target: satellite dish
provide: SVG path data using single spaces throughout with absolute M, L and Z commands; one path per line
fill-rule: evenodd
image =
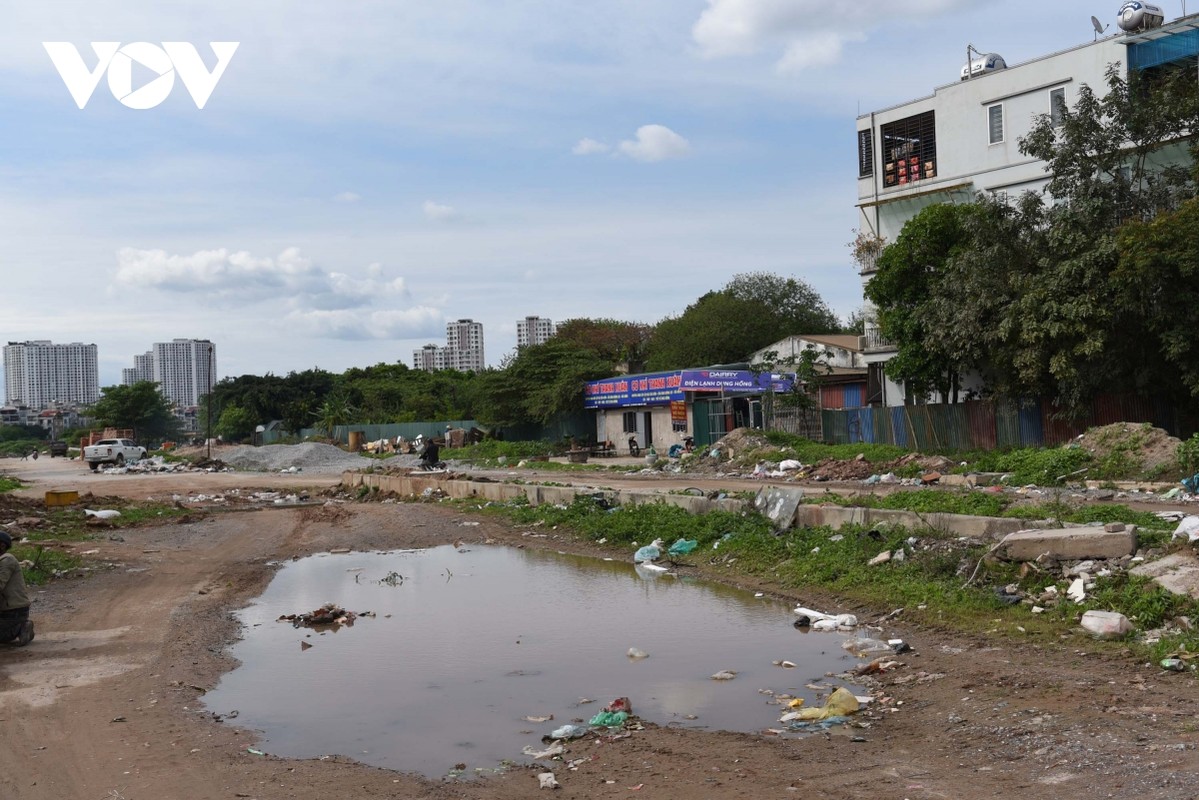
M 1104 34 L 1108 26 L 1104 26 L 1098 19 L 1096 16 L 1092 15 L 1091 20 L 1097 37 Z

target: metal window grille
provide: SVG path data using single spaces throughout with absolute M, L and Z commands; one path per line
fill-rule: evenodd
M 623 433 L 637 433 L 637 425 L 636 412 L 623 412 L 622 416 L 623 428 Z
M 860 178 L 872 176 L 874 171 L 873 168 L 873 130 L 870 129 L 858 131 L 858 144 L 859 176 Z
M 1066 107 L 1065 98 L 1065 88 L 1052 89 L 1049 93 L 1051 123 L 1053 127 L 1059 127 L 1063 124 Z
M 897 188 L 919 180 L 936 177 L 936 145 L 935 116 L 933 111 L 929 111 L 880 126 L 884 173 L 883 178 L 884 187 Z
M 994 144 L 1003 142 L 1003 106 L 1000 104 L 988 106 L 988 121 L 989 143 Z

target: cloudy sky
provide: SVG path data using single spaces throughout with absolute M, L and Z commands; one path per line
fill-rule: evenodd
M 1091 14 L 1113 24 L 1119 1 L 947 0 L 598 0 L 344 0 L 334 3 L 222 0 L 183 4 L 125 0 L 7 0 L 0 38 L 0 341 L 96 342 L 103 386 L 153 343 L 183 336 L 214 340 L 222 376 L 410 361 L 413 348 L 444 341 L 446 320 L 471 317 L 485 325 L 487 361 L 495 366 L 515 345 L 515 320 L 533 314 L 560 320 L 582 315 L 655 323 L 744 271 L 766 270 L 807 280 L 842 317 L 861 305 L 860 285 L 847 256 L 856 220 L 855 116 L 924 95 L 956 78 L 968 43 L 1015 63 L 1092 40 Z M 91 42 L 192 42 L 207 71 L 220 67 L 209 42 L 239 42 L 201 110 L 192 95 L 203 81 L 177 62 L 172 92 L 155 108 L 131 108 L 171 82 L 128 96 L 156 75 L 130 50 L 94 52 Z M 98 84 L 81 110 L 42 42 L 70 42 L 63 71 Z

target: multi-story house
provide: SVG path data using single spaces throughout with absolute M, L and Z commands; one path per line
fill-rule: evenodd
M 1127 2 L 1119 9 L 1117 34 L 1104 36 L 1097 30 L 1094 41 L 1009 66 L 995 53 L 970 52 L 971 62 L 925 97 L 863 114 L 857 119 L 859 232 L 893 243 L 907 221 L 924 208 L 937 202 L 968 202 L 979 192 L 1018 194 L 1042 190 L 1049 179 L 1045 163 L 1020 154 L 1019 143 L 1040 115 L 1058 119 L 1062 108 L 1073 107 L 1084 84 L 1101 96 L 1106 90 L 1105 71 L 1118 64 L 1124 75 L 1176 63 L 1188 64 L 1193 71 L 1199 49 L 1199 14 L 1166 21 L 1141 2 Z M 897 405 L 912 401 L 903 388 L 884 376 L 883 365 L 896 351 L 881 335 L 868 302 L 862 354 L 868 369 L 867 400 L 871 405 Z M 868 256 L 860 260 L 863 287 L 875 274 L 874 259 Z

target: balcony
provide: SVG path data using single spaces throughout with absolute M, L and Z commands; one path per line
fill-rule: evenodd
M 859 337 L 859 345 L 864 353 L 893 350 L 897 349 L 895 345 L 888 339 L 882 335 L 880 331 L 876 328 L 867 328 L 864 335 Z

